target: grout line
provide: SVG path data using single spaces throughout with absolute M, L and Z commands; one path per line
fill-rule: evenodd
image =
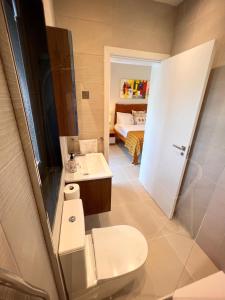
M 74 56 L 84 55 L 97 56 L 102 57 L 100 58 L 104 59 L 104 54 L 102 54 L 88 53 L 84 52 L 74 51 Z M 76 61 L 76 58 L 75 59 Z
M 7 164 L 2 167 L 0 171 L 0 177 L 4 170 L 5 171 L 7 169 L 9 168 L 7 167 L 11 166 L 9 165 L 15 162 L 15 160 L 17 160 L 20 155 L 24 153 L 23 152 L 21 148 L 14 156 L 11 160 L 7 162 Z
M 14 262 L 15 265 L 19 276 L 22 278 L 23 278 L 22 274 L 19 267 L 18 263 L 14 254 L 14 252 L 9 241 L 5 230 L 4 231 L 4 226 L 1 222 L 0 224 L 3 232 L 8 246 L 10 250 L 10 252 L 13 258 Z
M 99 24 L 103 24 L 108 26 L 112 26 L 112 20 L 111 22 L 107 22 L 99 20 L 94 19 L 84 18 L 76 16 L 70 16 L 59 13 L 57 13 L 56 16 L 56 24 L 60 23 L 62 22 L 57 21 L 57 18 L 62 18 L 74 20 L 82 21 L 91 23 L 92 22 Z

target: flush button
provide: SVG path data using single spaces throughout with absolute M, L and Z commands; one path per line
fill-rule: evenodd
M 69 222 L 75 222 L 76 219 L 75 216 L 70 216 L 69 218 Z

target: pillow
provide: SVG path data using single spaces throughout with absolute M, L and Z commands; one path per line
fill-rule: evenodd
M 144 111 L 133 111 L 132 109 L 133 120 L 134 118 L 134 124 L 137 125 L 142 125 L 146 123 L 146 112 Z
M 129 113 L 125 113 L 117 112 L 117 122 L 118 124 L 127 125 L 132 125 L 134 124 L 134 120 L 133 115 Z

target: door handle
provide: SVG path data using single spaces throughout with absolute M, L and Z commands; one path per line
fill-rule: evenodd
M 174 146 L 175 148 L 180 150 L 184 152 L 186 149 L 186 147 L 184 146 L 180 146 L 173 144 L 173 148 Z

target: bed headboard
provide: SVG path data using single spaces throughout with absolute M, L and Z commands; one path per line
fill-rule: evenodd
M 120 104 L 116 103 L 115 107 L 115 111 L 114 124 L 116 124 L 117 120 L 117 112 L 128 113 L 132 113 L 132 110 L 139 111 L 147 111 L 147 104 Z

